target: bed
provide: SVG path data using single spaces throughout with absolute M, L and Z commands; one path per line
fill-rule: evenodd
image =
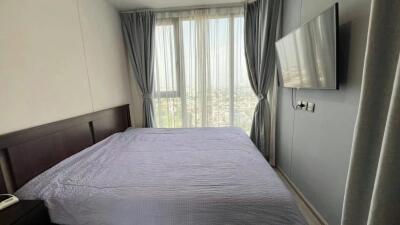
M 129 128 L 122 132 L 118 132 L 70 156 L 21 185 L 15 194 L 22 199 L 43 199 L 48 207 L 51 218 L 54 223 L 76 225 L 84 224 L 109 225 L 141 224 L 150 225 L 191 224 L 195 225 L 220 224 L 306 224 L 297 207 L 290 193 L 247 136 L 241 129 L 235 128 L 158 129 Z

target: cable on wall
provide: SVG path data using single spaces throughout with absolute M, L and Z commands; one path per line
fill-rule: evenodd
M 297 89 L 293 88 L 292 87 L 291 98 L 291 105 L 293 109 L 292 126 L 291 144 L 290 155 L 290 161 L 289 176 L 292 176 L 293 153 L 294 139 L 295 127 L 295 123 L 296 109 L 295 102 L 297 98 Z
M 295 101 L 296 103 L 297 95 L 297 89 L 294 89 L 293 87 L 292 91 L 291 100 L 291 104 L 293 109 L 292 126 L 291 144 L 290 161 L 289 175 L 290 177 L 292 176 L 293 160 L 293 152 L 294 142 L 295 126 L 296 108 Z M 303 0 L 301 0 L 300 3 L 299 21 L 299 25 L 302 24 L 302 14 L 303 4 Z
M 292 87 L 291 98 L 291 105 L 294 111 L 295 109 L 296 111 L 296 107 L 295 103 L 297 98 L 297 90 L 293 88 Z

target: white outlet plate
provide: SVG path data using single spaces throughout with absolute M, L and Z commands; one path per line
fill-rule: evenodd
M 310 112 L 314 112 L 315 107 L 315 103 L 310 103 L 309 101 L 306 108 L 306 110 Z

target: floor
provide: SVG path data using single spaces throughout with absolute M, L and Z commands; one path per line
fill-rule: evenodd
M 277 173 L 281 178 L 284 183 L 287 187 L 293 194 L 295 198 L 297 204 L 301 212 L 305 218 L 309 225 L 325 225 L 325 224 L 320 222 L 318 218 L 316 217 L 312 211 L 303 200 L 292 187 L 288 182 L 284 176 L 278 171 L 280 170 L 276 170 Z

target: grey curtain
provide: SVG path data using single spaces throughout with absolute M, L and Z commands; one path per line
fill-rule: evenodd
M 153 104 L 152 99 L 153 86 L 154 74 L 153 67 L 155 20 L 155 15 L 149 11 L 144 12 L 130 13 L 125 13 L 121 14 L 122 27 L 124 36 L 125 43 L 132 69 L 133 75 L 137 82 L 141 90 L 143 97 L 144 127 L 152 127 L 155 125 Z
M 258 97 L 258 102 L 256 106 L 253 118 L 250 137 L 255 144 L 266 158 L 269 159 L 271 154 L 269 147 L 270 143 L 271 117 L 271 111 L 267 97 L 268 92 L 273 82 L 276 70 L 275 65 L 275 45 L 278 29 L 278 24 L 281 7 L 281 0 L 258 0 L 251 3 L 247 3 L 245 13 L 245 52 L 249 78 L 252 89 Z
M 344 201 L 342 225 L 389 225 L 400 224 L 400 12 L 400 0 L 373 0 L 371 11 L 367 47 L 364 68 L 360 104 L 355 130 Z

